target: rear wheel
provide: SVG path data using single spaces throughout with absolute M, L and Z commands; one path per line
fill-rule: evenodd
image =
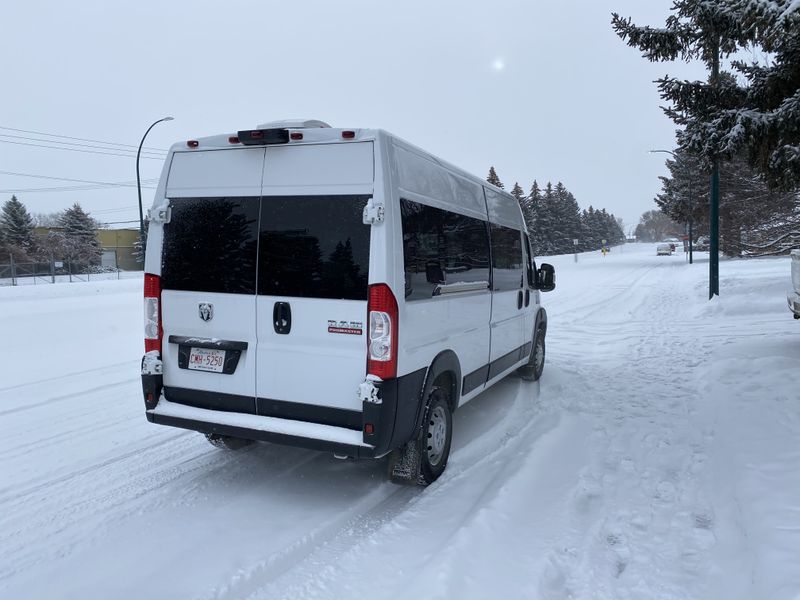
M 528 364 L 518 369 L 518 372 L 521 378 L 528 381 L 536 381 L 540 379 L 544 368 L 545 360 L 545 331 L 540 327 L 537 331 L 533 341 L 533 345 Z
M 229 450 L 238 450 L 254 443 L 253 440 L 239 438 L 210 433 L 206 433 L 205 436 L 209 443 L 218 448 Z
M 446 467 L 449 456 L 452 434 L 452 414 L 445 393 L 438 388 L 431 393 L 431 399 L 423 423 L 421 435 L 421 452 L 420 484 L 425 485 L 432 483 L 441 475 Z
M 450 453 L 452 434 L 452 412 L 449 401 L 448 386 L 434 387 L 429 395 L 426 410 L 418 436 L 404 446 L 395 450 L 389 458 L 389 475 L 392 482 L 410 485 L 428 485 L 437 479 L 445 470 Z

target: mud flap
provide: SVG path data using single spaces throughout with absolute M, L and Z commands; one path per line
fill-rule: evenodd
M 408 485 L 418 485 L 421 477 L 421 461 L 420 440 L 419 437 L 396 449 L 390 454 L 389 461 L 389 477 L 393 483 Z

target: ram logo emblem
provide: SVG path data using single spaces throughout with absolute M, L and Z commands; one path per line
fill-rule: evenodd
M 208 322 L 213 318 L 213 304 L 209 303 L 199 303 L 199 315 L 202 320 Z

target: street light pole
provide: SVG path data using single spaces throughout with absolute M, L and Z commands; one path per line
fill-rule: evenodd
M 689 207 L 688 224 L 689 234 L 689 263 L 693 265 L 693 210 L 692 187 L 692 178 L 690 173 L 689 178 L 688 203 Z M 678 156 L 675 152 L 668 150 L 650 150 L 650 153 L 667 153 L 673 156 L 676 162 L 683 162 L 682 158 Z
M 160 122 L 173 120 L 173 116 L 167 116 L 152 123 L 148 128 L 141 139 L 137 152 L 136 159 L 136 177 L 137 181 L 138 203 L 140 222 L 140 241 L 144 243 L 144 226 L 143 211 L 140 180 L 140 155 L 145 140 L 150 131 Z

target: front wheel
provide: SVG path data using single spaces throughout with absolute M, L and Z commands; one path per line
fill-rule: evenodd
M 536 381 L 540 379 L 544 368 L 545 360 L 545 334 L 543 328 L 538 328 L 533 341 L 533 345 L 528 364 L 518 369 L 518 372 L 521 378 L 528 381 Z

